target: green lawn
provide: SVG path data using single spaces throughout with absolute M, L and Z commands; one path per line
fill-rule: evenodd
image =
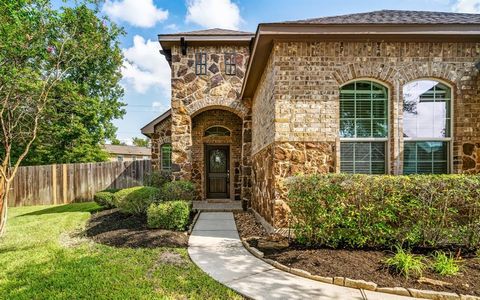
M 82 228 L 92 212 L 100 208 L 94 203 L 79 203 L 59 206 L 42 206 L 15 208 L 9 209 L 9 218 L 6 236 L 0 239 L 0 299 L 160 299 L 211 299 L 240 298 L 237 294 L 211 279 L 189 260 L 186 249 L 171 249 L 167 248 L 149 249 L 132 249 L 116 248 L 85 241 L 73 244 L 66 233 Z M 166 263 L 160 259 L 164 251 L 179 253 L 186 260 L 182 266 Z

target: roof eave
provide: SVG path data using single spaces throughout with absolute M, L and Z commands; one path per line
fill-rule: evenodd
M 171 114 L 171 109 L 170 109 L 166 111 L 158 117 L 151 121 L 150 122 L 140 129 L 142 134 L 150 138 L 151 138 L 151 136 L 154 132 L 154 127 L 159 123 L 163 121 L 168 118 Z
M 252 98 L 257 84 L 262 75 L 266 63 L 270 54 L 271 48 L 274 40 L 283 41 L 334 40 L 387 40 L 391 41 L 414 40 L 418 39 L 425 41 L 480 41 L 480 27 L 476 24 L 427 24 L 423 25 L 415 24 L 334 24 L 273 23 L 263 23 L 258 25 L 253 48 L 249 61 L 245 78 L 242 87 L 241 98 Z

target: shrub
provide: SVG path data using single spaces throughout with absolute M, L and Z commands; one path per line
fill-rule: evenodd
M 144 182 L 145 186 L 150 186 L 160 188 L 161 188 L 165 183 L 173 181 L 172 180 L 171 172 L 167 171 L 154 171 L 145 176 Z
M 146 187 L 140 186 L 138 187 L 129 188 L 121 190 L 114 194 L 115 204 L 122 212 L 132 214 L 137 214 L 137 215 L 145 213 L 150 204 L 154 202 L 158 199 L 159 192 L 159 188 L 150 187 Z
M 175 200 L 179 200 L 192 201 L 194 198 L 195 192 L 195 188 L 192 182 L 183 180 L 168 182 L 164 184 L 161 190 L 161 199 L 167 201 Z
M 106 208 L 111 208 L 115 206 L 114 203 L 114 193 L 109 191 L 103 191 L 95 193 L 94 198 L 94 200 L 97 204 Z
M 344 246 L 355 247 L 372 247 L 391 248 L 395 245 L 402 245 L 412 247 L 436 247 L 453 245 L 473 249 L 480 247 L 480 182 L 480 176 L 458 175 L 442 175 L 380 176 L 336 174 L 299 176 L 288 179 L 287 184 L 289 189 L 288 202 L 291 209 L 291 223 L 298 242 L 307 245 L 324 245 L 334 247 Z
M 157 228 L 175 230 L 184 230 L 189 220 L 190 212 L 191 208 L 189 203 L 185 201 L 178 200 L 176 201 L 169 201 L 156 204 L 151 204 L 147 211 L 147 221 L 148 227 L 153 228 Z
M 437 273 L 443 276 L 454 275 L 456 275 L 459 271 L 459 267 L 456 260 L 454 258 L 451 254 L 448 257 L 444 252 L 438 251 L 434 253 L 432 269 Z
M 393 257 L 386 259 L 385 264 L 393 271 L 404 276 L 404 277 L 409 278 L 410 274 L 419 277 L 422 275 L 425 266 L 420 257 L 417 257 L 406 251 L 400 247 L 396 247 L 397 251 Z

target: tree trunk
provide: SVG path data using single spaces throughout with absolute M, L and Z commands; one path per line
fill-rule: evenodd
M 7 181 L 3 178 L 1 178 L 0 181 L 0 237 L 4 234 L 6 229 L 7 213 L 7 208 L 8 204 L 7 200 L 8 194 L 8 189 L 7 191 L 8 186 Z

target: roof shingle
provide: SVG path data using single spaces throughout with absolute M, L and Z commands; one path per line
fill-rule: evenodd
M 326 17 L 301 20 L 285 22 L 286 23 L 311 24 L 385 24 L 480 24 L 480 14 L 455 13 L 445 12 L 417 11 L 389 10 L 368 12 Z
M 184 36 L 182 35 L 189 36 L 232 36 L 238 35 L 242 36 L 247 35 L 254 35 L 254 33 L 250 32 L 231 30 L 227 29 L 215 28 L 211 28 L 213 29 L 200 30 L 187 32 L 183 32 L 167 34 L 163 34 L 161 35 L 180 36 Z

